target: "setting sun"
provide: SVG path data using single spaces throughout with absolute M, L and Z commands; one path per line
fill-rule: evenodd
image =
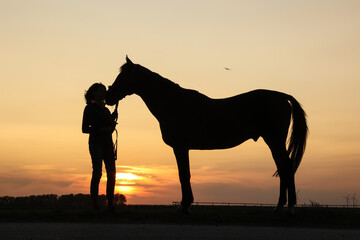
M 115 192 L 117 192 L 123 194 L 128 194 L 132 195 L 130 194 L 134 193 L 135 187 L 129 186 L 116 186 L 115 188 Z
M 128 173 L 116 173 L 116 179 L 121 180 L 136 180 L 141 178 L 135 175 L 136 174 Z
M 120 193 L 130 195 L 134 194 L 134 193 L 139 191 L 139 190 L 136 186 L 138 183 L 139 180 L 140 182 L 143 178 L 133 173 L 125 172 L 119 172 L 117 173 L 116 174 L 116 185 L 115 190 Z

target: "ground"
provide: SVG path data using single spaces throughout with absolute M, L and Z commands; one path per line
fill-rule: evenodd
M 356 240 L 360 239 L 360 230 L 339 229 L 335 230 L 331 229 L 288 228 L 272 227 L 255 227 L 233 226 L 174 225 L 158 224 L 100 224 L 78 223 L 1 223 L 0 228 L 1 235 L 0 239 L 17 240 L 39 240 L 52 239 L 56 240 L 81 239 L 91 240 L 108 239 L 120 239 L 125 240 L 129 239 L 160 240 L 182 239 L 186 240 L 197 239 L 215 240 L 238 239 L 244 240 L 248 239 L 287 240 L 292 239 L 323 240 L 327 239 L 336 240 Z
M 177 206 L 144 206 L 130 205 L 128 206 L 117 206 L 115 213 L 109 212 L 104 208 L 99 212 L 95 212 L 87 206 L 80 207 L 42 208 L 34 208 L 22 207 L 12 208 L 0 207 L 0 240 L 5 239 L 39 240 L 44 239 L 91 239 L 188 239 L 312 239 L 330 239 L 334 240 L 351 239 L 360 239 L 360 208 L 325 208 L 321 207 L 303 208 L 297 208 L 294 216 L 288 216 L 285 212 L 281 214 L 275 214 L 272 207 L 241 207 L 219 206 L 193 206 L 190 216 L 179 216 L 176 212 Z

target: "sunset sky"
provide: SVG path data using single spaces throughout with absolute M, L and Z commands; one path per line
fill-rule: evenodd
M 111 86 L 128 54 L 132 61 L 150 69 L 186 88 L 195 89 L 212 98 L 223 98 L 260 88 L 281 91 L 293 95 L 302 105 L 307 113 L 310 132 L 306 152 L 296 176 L 299 203 L 307 203 L 311 200 L 325 204 L 346 204 L 345 196 L 356 192 L 360 202 L 360 0 L 264 0 L 242 1 L 237 0 L 125 1 L 110 0 L 100 1 L 0 0 L 0 67 L 1 92 L 0 97 L 0 195 L 20 196 L 47 194 L 89 193 L 91 162 L 88 150 L 88 136 L 81 132 L 82 113 L 85 106 L 84 93 L 95 81 Z M 171 148 L 162 141 L 158 123 L 138 96 L 134 95 L 121 100 L 119 107 L 119 142 L 116 191 L 127 196 L 129 204 L 168 204 L 181 199 L 176 162 Z M 276 169 L 269 150 L 260 138 L 256 143 L 251 140 L 231 150 L 190 151 L 192 182 L 195 201 L 277 203 L 280 179 L 271 177 Z M 100 192 L 105 193 L 106 176 L 104 171 Z

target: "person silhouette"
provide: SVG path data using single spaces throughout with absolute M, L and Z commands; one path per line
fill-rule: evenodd
M 92 177 L 90 187 L 90 193 L 92 200 L 94 210 L 99 210 L 98 200 L 99 185 L 102 174 L 102 161 L 104 161 L 107 177 L 107 182 L 106 193 L 108 205 L 108 209 L 113 212 L 114 208 L 114 192 L 116 173 L 114 147 L 112 138 L 112 134 L 115 129 L 117 116 L 117 112 L 116 110 L 111 114 L 109 110 L 105 105 L 105 101 L 106 87 L 100 83 L 94 83 L 85 93 L 86 106 L 83 113 L 82 132 L 89 135 L 89 150 L 92 162 Z

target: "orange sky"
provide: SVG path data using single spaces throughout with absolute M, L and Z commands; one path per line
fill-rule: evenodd
M 302 104 L 307 113 L 310 131 L 306 153 L 296 176 L 300 203 L 312 200 L 329 204 L 345 204 L 343 196 L 360 191 L 360 49 L 360 2 L 347 0 L 291 1 L 280 0 L 272 1 L 109 1 L 96 2 L 80 1 L 1 1 L 0 26 L 2 37 L 0 47 L 1 82 L 0 107 L 0 195 L 12 195 L 88 193 L 91 174 L 91 164 L 87 146 L 87 136 L 81 133 L 81 119 L 85 102 L 83 98 L 84 91 L 95 81 L 109 85 L 113 82 L 127 54 L 134 61 L 187 88 L 195 89 L 211 97 L 218 98 L 230 96 L 258 88 L 273 89 L 291 94 Z M 181 198 L 176 162 L 171 149 L 162 142 L 158 123 L 137 95 L 123 99 L 119 106 L 119 154 L 117 163 L 118 177 L 116 190 L 126 194 L 130 203 L 143 203 L 168 204 Z M 278 179 L 271 177 L 276 168 L 269 151 L 261 139 L 256 143 L 249 141 L 234 149 L 215 151 L 190 151 L 194 201 L 257 202 L 276 203 L 278 196 Z M 103 179 L 101 193 L 105 191 Z M 225 67 L 233 69 L 226 72 Z

